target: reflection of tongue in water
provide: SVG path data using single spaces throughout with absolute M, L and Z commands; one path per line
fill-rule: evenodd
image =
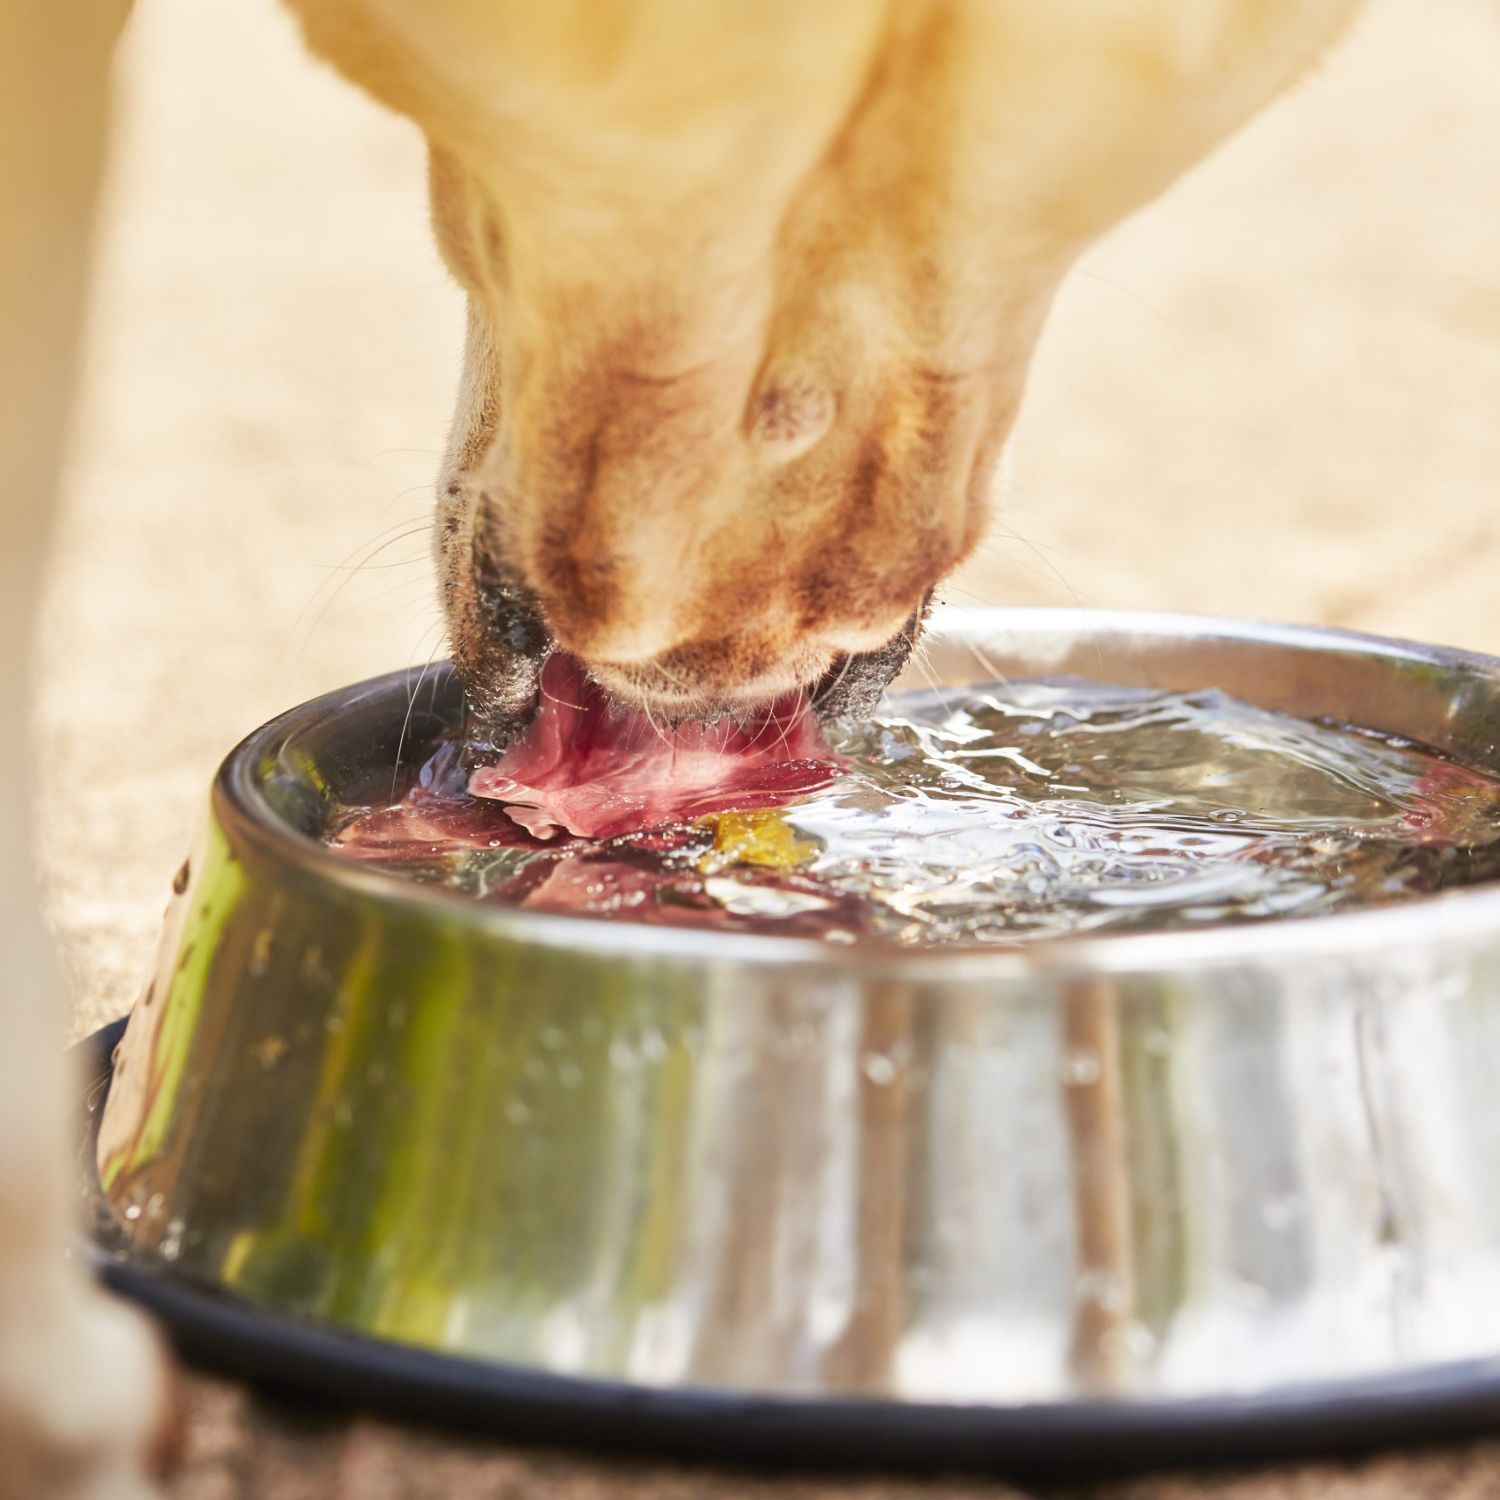
M 815 850 L 781 823 L 780 806 L 840 780 L 847 763 L 827 746 L 803 695 L 789 695 L 748 720 L 669 727 L 612 707 L 572 658 L 554 654 L 542 673 L 542 700 L 535 721 L 490 765 L 466 774 L 464 744 L 453 738 L 440 743 L 398 805 L 364 809 L 331 828 L 325 839 L 347 857 L 445 883 L 483 866 L 478 894 L 497 904 L 564 913 L 586 913 L 654 924 L 754 931 L 771 921 L 784 936 L 856 935 L 864 926 L 860 902 L 803 879 L 799 868 Z
M 468 789 L 472 795 L 503 802 L 508 816 L 535 837 L 549 840 L 561 833 L 600 839 L 722 811 L 771 807 L 831 784 L 841 773 L 843 761 L 827 747 L 804 693 L 789 694 L 747 719 L 662 726 L 641 712 L 615 710 L 573 657 L 555 652 L 543 667 L 539 710 L 529 730 L 507 747 L 496 763 L 473 772 Z

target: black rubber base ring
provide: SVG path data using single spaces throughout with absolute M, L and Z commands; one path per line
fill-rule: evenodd
M 750 1396 L 716 1389 L 660 1388 L 554 1375 L 376 1340 L 324 1323 L 284 1315 L 178 1273 L 170 1264 L 132 1249 L 109 1213 L 94 1170 L 93 1142 L 123 1022 L 105 1028 L 77 1046 L 90 1069 L 81 1162 L 93 1225 L 84 1250 L 104 1284 L 155 1314 L 186 1361 L 324 1404 L 359 1407 L 518 1440 L 728 1464 L 827 1470 L 985 1471 L 1023 1481 L 1063 1482 L 1158 1467 L 1276 1460 L 1440 1441 L 1500 1429 L 1500 1358 L 1449 1363 L 1397 1376 L 1289 1387 L 1270 1394 L 1190 1400 L 1089 1401 L 1012 1406 L 916 1404 L 893 1401 Z

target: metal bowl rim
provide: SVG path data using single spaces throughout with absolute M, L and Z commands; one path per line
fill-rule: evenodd
M 438 915 L 476 931 L 543 948 L 681 961 L 767 965 L 846 979 L 899 971 L 908 980 L 1049 976 L 1114 975 L 1259 963 L 1283 954 L 1312 958 L 1397 949 L 1422 949 L 1500 928 L 1500 882 L 1337 913 L 1163 932 L 1080 934 L 1010 943 L 907 946 L 874 937 L 839 946 L 823 940 L 632 923 L 611 918 L 530 911 L 485 904 L 441 887 L 425 885 L 342 858 L 279 819 L 264 796 L 256 770 L 297 731 L 429 669 L 409 668 L 334 690 L 285 711 L 248 735 L 222 762 L 214 782 L 213 806 L 231 847 L 248 844 L 310 877 L 375 905 Z M 1287 625 L 1198 614 L 1094 609 L 945 607 L 935 613 L 929 630 L 961 641 L 1006 629 L 1019 634 L 1059 631 L 1150 634 L 1400 659 L 1500 681 L 1500 657 L 1328 627 Z

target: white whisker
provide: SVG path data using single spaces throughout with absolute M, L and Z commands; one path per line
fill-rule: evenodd
M 396 806 L 400 767 L 405 744 L 413 715 L 415 704 L 423 683 L 443 645 L 443 621 L 437 623 L 438 637 L 409 694 L 408 705 L 398 740 L 394 763 L 389 801 L 390 805 Z

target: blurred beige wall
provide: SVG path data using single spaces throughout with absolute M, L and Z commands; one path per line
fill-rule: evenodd
M 456 370 L 461 308 L 428 243 L 418 140 L 300 54 L 290 23 L 266 0 L 140 0 L 122 63 L 122 103 L 80 434 L 46 628 L 41 746 L 49 779 L 47 866 L 86 1021 L 125 1008 L 144 974 L 169 875 L 182 854 L 216 760 L 238 736 L 281 707 L 328 686 L 426 657 L 437 643 L 424 536 L 398 534 L 423 520 Z M 951 594 L 955 599 L 1177 608 L 1334 622 L 1500 651 L 1500 4 L 1492 0 L 1378 0 L 1352 40 L 1294 94 L 1166 199 L 1095 250 L 1068 285 L 1037 366 L 1017 439 L 1004 528 Z M 396 539 L 329 602 L 342 565 L 390 530 Z

